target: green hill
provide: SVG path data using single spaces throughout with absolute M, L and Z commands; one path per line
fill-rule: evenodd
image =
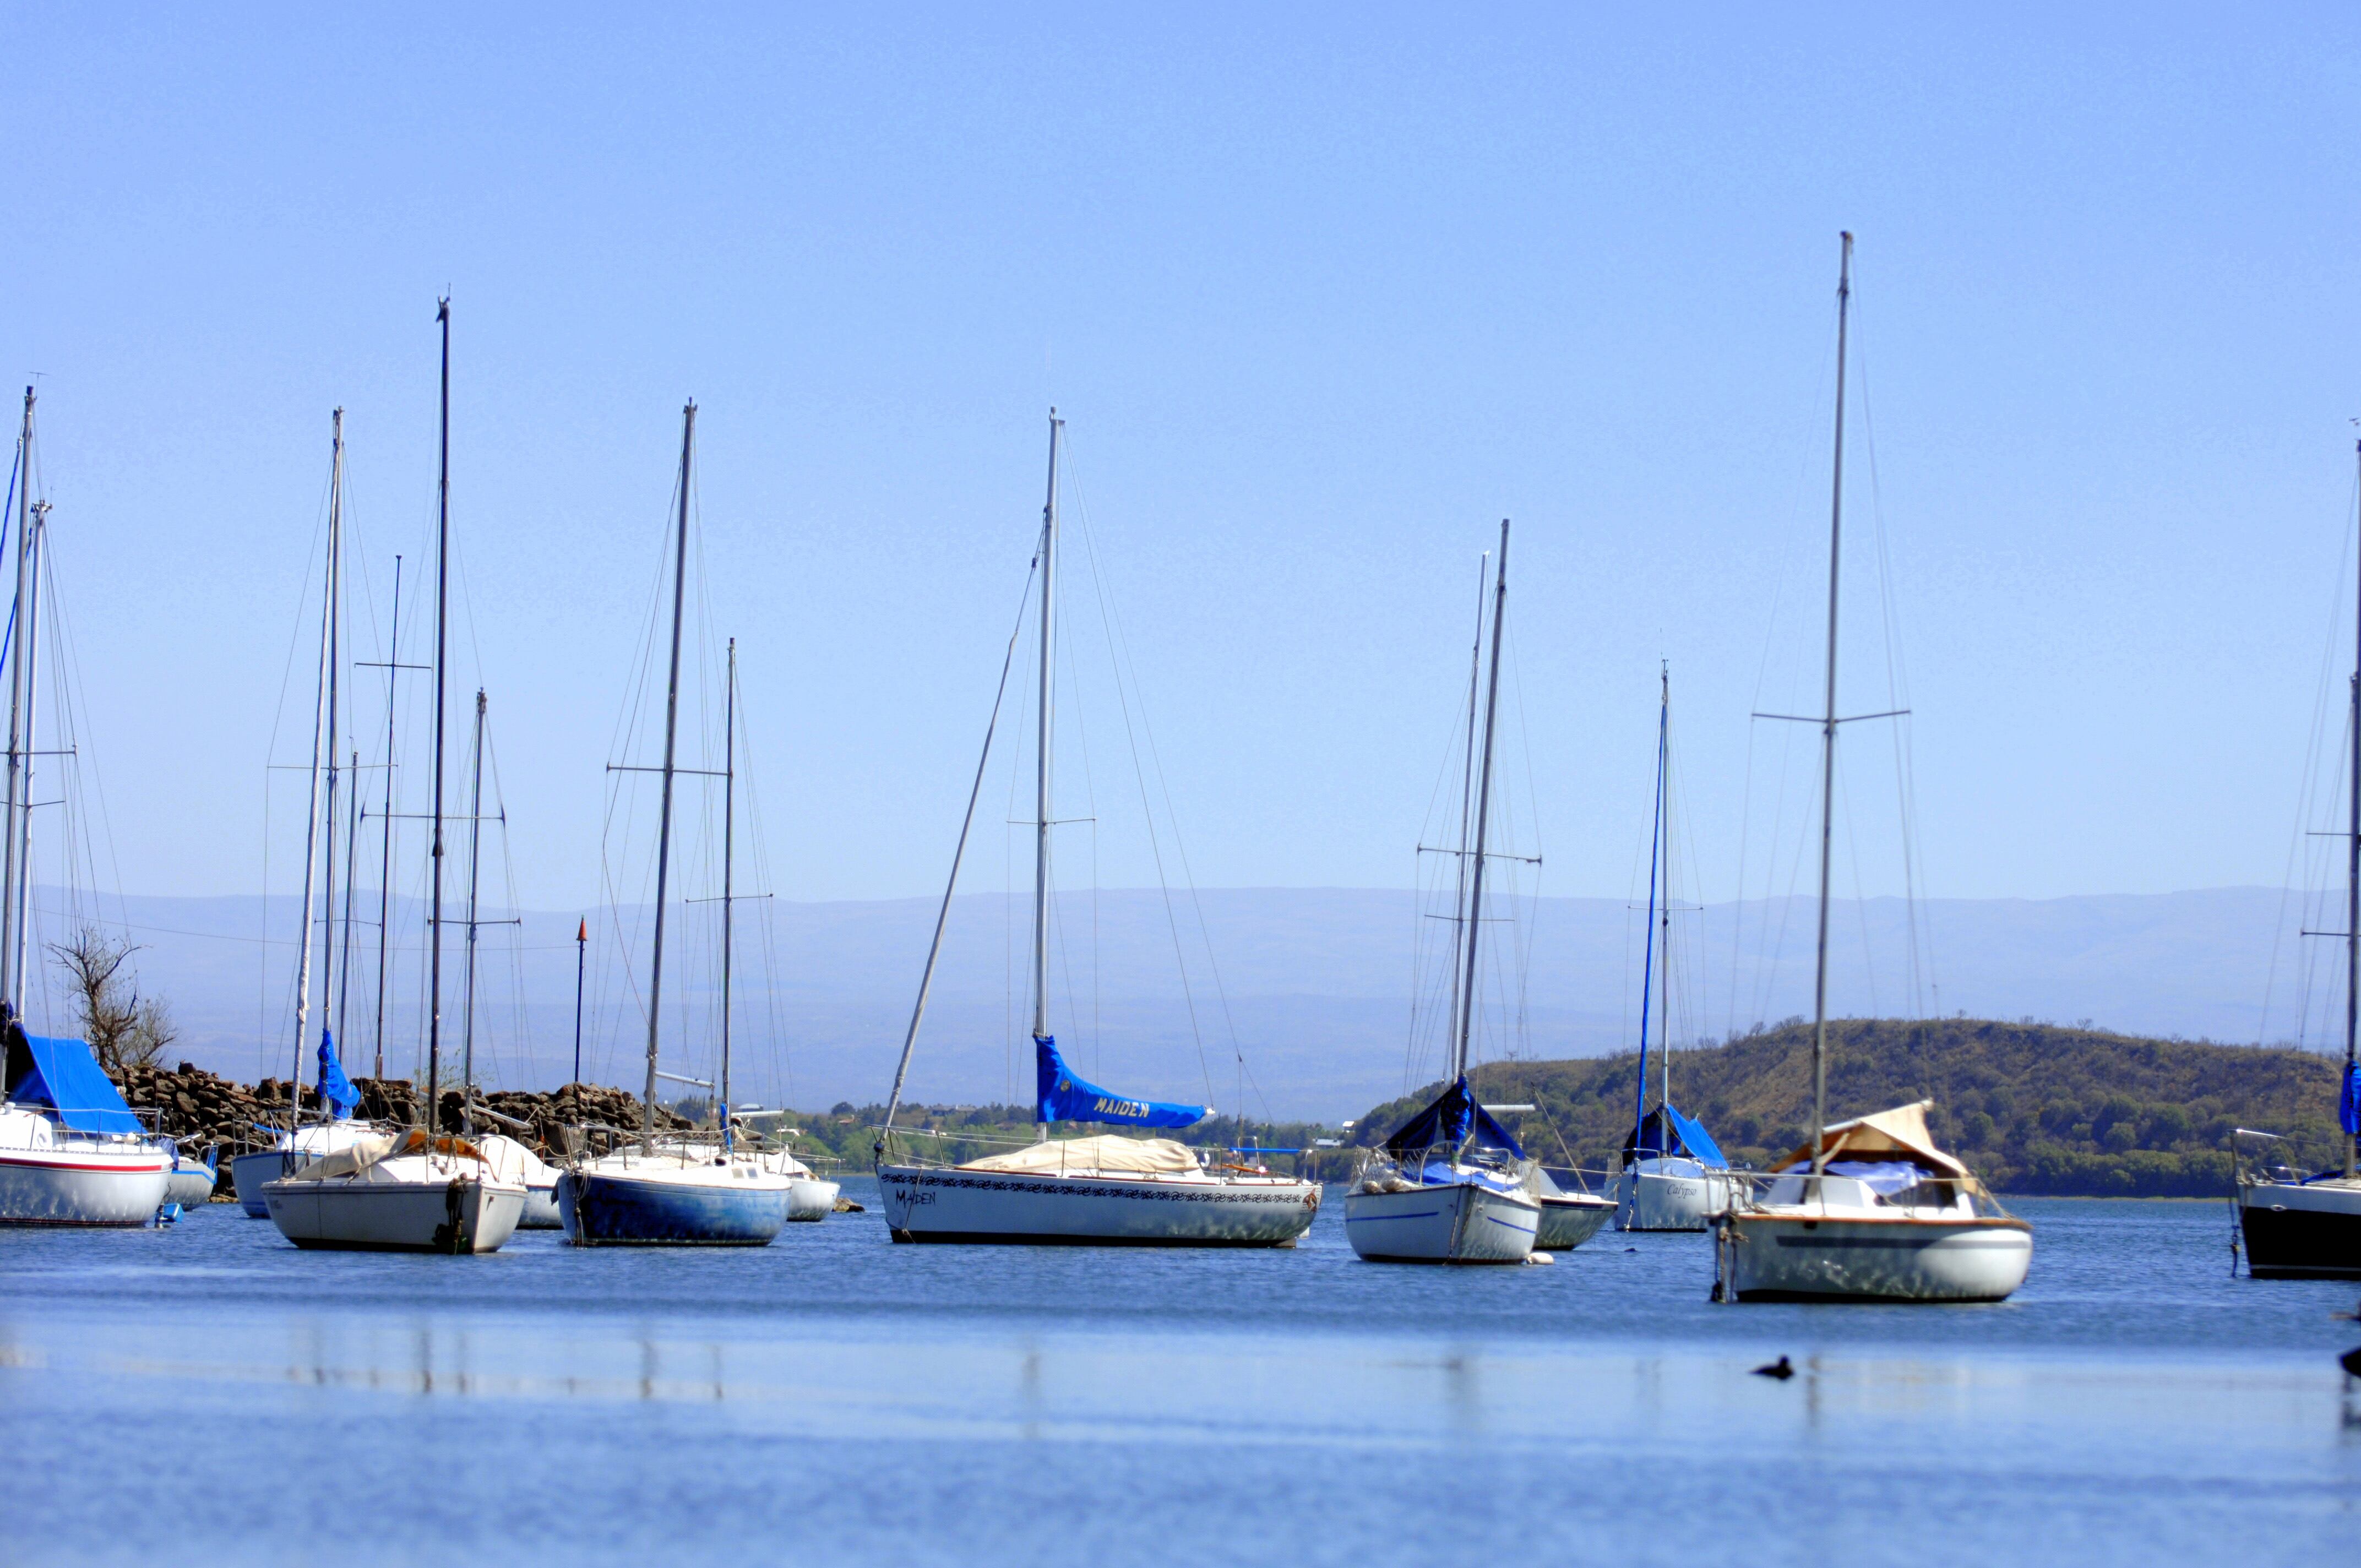
M 1929 1122 L 1939 1141 L 2002 1193 L 2096 1196 L 2214 1196 L 2230 1190 L 2229 1131 L 2239 1125 L 2291 1135 L 2295 1162 L 2314 1167 L 2342 1156 L 2334 1120 L 2338 1062 L 2311 1052 L 2133 1037 L 2086 1029 L 1957 1019 L 1831 1021 L 1828 1103 L 1832 1122 L 1926 1097 L 1936 1102 Z M 1795 1021 L 1711 1048 L 1675 1050 L 1671 1067 L 1674 1102 L 1703 1121 L 1735 1163 L 1761 1166 L 1806 1141 L 1811 1106 L 1810 1026 Z M 1539 1111 L 1503 1117 L 1531 1154 L 1595 1168 L 1613 1166 L 1632 1122 L 1634 1056 L 1483 1065 L 1470 1075 L 1487 1102 L 1535 1102 Z M 1371 1109 L 1355 1123 L 1354 1143 L 1376 1144 L 1440 1090 L 1437 1084 Z

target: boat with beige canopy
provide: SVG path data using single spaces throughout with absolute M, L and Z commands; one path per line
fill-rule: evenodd
M 2022 1285 L 2030 1265 L 2031 1226 L 2008 1213 L 1963 1164 L 1937 1146 L 1925 1119 L 1932 1102 L 1921 1101 L 1827 1127 L 1816 1146 L 1806 1143 L 1777 1163 L 1759 1201 L 1728 1217 L 1719 1243 L 1723 1294 L 1737 1300 L 1844 1298 L 1928 1301 L 1992 1301 L 2004 1299 Z

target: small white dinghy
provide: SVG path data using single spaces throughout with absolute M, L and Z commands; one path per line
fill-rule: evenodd
M 262 1192 L 272 1221 L 290 1241 L 305 1249 L 400 1251 L 459 1255 L 494 1253 L 515 1231 L 527 1197 L 522 1182 L 502 1179 L 491 1160 L 470 1141 L 447 1135 L 431 1140 L 422 1129 L 394 1136 L 374 1137 L 313 1162 L 294 1174 L 266 1184 Z
M 1722 1297 L 1741 1301 L 1832 1299 L 1971 1302 L 2004 1300 L 2024 1283 L 2032 1255 L 2031 1226 L 2009 1215 L 1960 1162 L 1935 1147 L 1924 1116 L 1931 1102 L 1921 1102 L 1830 1126 L 1823 1133 L 1817 1168 L 1811 1146 L 1797 1149 L 1778 1166 L 1762 1199 L 1730 1212 L 1719 1236 Z
M 790 1183 L 786 1218 L 789 1223 L 818 1223 L 832 1214 L 840 1193 L 840 1183 L 819 1178 L 790 1153 L 781 1149 L 758 1156 L 759 1161 L 764 1168 L 786 1178 Z

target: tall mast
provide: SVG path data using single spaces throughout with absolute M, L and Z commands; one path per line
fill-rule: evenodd
M 2356 604 L 2356 663 L 2353 685 L 2352 759 L 2348 847 L 2346 1057 L 2345 1080 L 2339 1086 L 2341 1115 L 2343 1097 L 2349 1093 L 2356 1059 L 2356 1024 L 2361 1024 L 2361 604 Z M 2356 1176 L 2356 1136 L 2352 1131 L 2345 1132 L 2344 1174 L 2349 1180 Z M 2361 455 L 2361 443 L 2356 443 L 2356 455 Z
M 442 342 L 438 449 L 435 640 L 433 670 L 434 686 L 432 762 L 431 861 L 428 1050 L 426 1120 L 430 1146 L 440 1124 L 439 1043 L 442 951 L 441 934 L 445 850 L 444 822 L 445 740 L 445 661 L 447 650 L 448 509 L 450 348 L 450 301 L 446 296 L 437 303 Z
M 1475 751 L 1477 729 L 1477 702 L 1482 663 L 1485 591 L 1488 584 L 1489 552 L 1479 557 L 1479 576 L 1475 631 L 1471 640 L 1471 664 L 1466 707 L 1462 807 L 1459 821 L 1459 851 L 1455 861 L 1455 921 L 1465 919 L 1468 861 L 1468 841 L 1472 828 Z M 1459 940 L 1462 931 L 1454 926 L 1451 1037 L 1455 1042 L 1459 1036 L 1457 1011 L 1459 1007 L 1464 948 Z
M 675 587 L 670 649 L 664 759 L 662 768 L 660 823 L 649 999 L 643 1114 L 642 1153 L 653 1154 L 656 1095 L 662 962 L 666 906 L 685 583 L 686 546 L 691 482 L 695 406 L 693 400 L 685 406 L 675 553 Z
M 474 1078 L 472 1054 L 478 929 L 478 908 L 480 848 L 482 763 L 487 698 L 481 686 L 476 696 L 471 790 L 470 831 L 463 1016 L 462 1134 L 472 1134 Z
M 0 871 L 0 1001 L 15 1007 L 22 1003 L 12 965 L 16 948 L 16 816 L 25 796 L 21 780 L 25 751 L 21 724 L 23 698 L 23 660 L 13 653 L 8 662 L 10 684 L 5 822 L 0 822 L 0 858 L 5 861 Z M 31 579 L 29 567 L 32 423 L 36 393 L 29 385 L 25 391 L 22 429 L 17 449 L 16 581 L 10 630 L 20 651 Z
M 1670 916 L 1673 898 L 1669 812 L 1669 675 L 1667 663 L 1661 668 L 1659 788 L 1657 809 L 1662 861 L 1660 881 L 1662 895 L 1657 911 L 1659 949 L 1662 956 L 1658 966 L 1658 1053 L 1660 1063 L 1661 1103 L 1670 1110 Z
M 332 479 L 324 579 L 324 606 L 319 653 L 313 748 L 310 766 L 302 904 L 302 927 L 300 944 L 293 1066 L 290 1080 L 289 1124 L 291 1131 L 299 1124 L 302 1062 L 311 1014 L 311 995 L 319 850 L 318 831 L 321 825 L 324 752 L 330 753 L 328 763 L 331 767 L 334 739 L 329 729 L 333 709 L 336 570 L 343 452 L 341 408 L 332 415 L 333 442 Z
M 1642 1015 L 1641 1020 L 1639 1068 L 1635 1091 L 1633 1157 L 1636 1162 L 1645 1113 L 1646 1072 L 1653 981 L 1657 957 L 1657 894 L 1664 794 L 1664 770 L 1668 710 L 1668 673 L 1660 672 L 1660 730 L 1655 784 L 1652 803 L 1651 856 L 1648 889 L 1648 911 L 1643 931 Z
M 731 982 L 734 844 L 734 712 L 736 689 L 735 637 L 728 641 L 725 707 L 725 795 L 724 889 L 722 899 L 720 1063 L 719 1075 L 718 1107 L 724 1152 L 731 1148 L 730 1119 L 731 1048 Z
M 1823 813 L 1819 869 L 1815 1026 L 1813 1043 L 1814 1122 L 1812 1176 L 1817 1179 L 1825 1170 L 1827 1014 L 1832 840 L 1834 754 L 1839 723 L 1836 711 L 1844 424 L 1844 402 L 1852 236 L 1848 231 L 1841 236 L 1838 358 L 1836 382 L 1826 676 L 1823 729 Z
M 325 718 L 324 739 L 325 801 L 322 865 L 321 940 L 326 949 L 321 978 L 320 1014 L 324 1035 L 327 1029 L 335 981 L 335 936 L 338 768 L 335 759 L 340 730 L 338 707 L 341 684 L 341 514 L 344 453 L 341 407 L 333 411 L 334 455 L 330 501 L 328 591 L 326 606 Z M 299 1051 L 297 1082 L 301 1080 Z M 324 1098 L 324 1116 L 328 1108 Z
M 17 874 L 15 887 L 13 991 L 20 998 L 26 982 L 29 925 L 29 891 L 33 875 L 30 858 L 33 762 L 37 742 L 39 606 L 39 581 L 45 563 L 47 501 L 31 504 L 28 540 L 32 584 L 18 630 L 24 675 L 24 707 L 23 762 L 19 776 L 23 793 L 16 822 L 15 858 Z
M 583 917 L 577 926 L 577 987 L 575 1014 L 573 1082 L 578 1084 L 582 1079 L 580 1068 L 584 986 L 587 970 L 587 917 Z
M 1049 960 L 1048 933 L 1051 840 L 1051 805 L 1053 765 L 1053 683 L 1055 557 L 1058 536 L 1058 461 L 1062 423 L 1050 410 L 1050 438 L 1047 495 L 1043 515 L 1037 765 L 1037 850 L 1035 874 L 1033 966 L 1034 1007 L 1031 1032 L 1038 1047 L 1049 1037 L 1048 1016 Z
M 1509 521 L 1502 520 L 1499 563 L 1494 575 L 1491 660 L 1486 699 L 1484 730 L 1477 803 L 1477 830 L 1473 854 L 1455 1078 L 1466 1074 L 1477 980 L 1477 943 L 1480 930 L 1500 657 L 1505 606 Z
M 381 824 L 380 911 L 377 971 L 374 1075 L 380 1080 L 384 1077 L 384 1028 L 390 930 L 390 893 L 393 815 L 391 811 L 396 767 L 395 748 L 396 679 L 401 665 L 399 638 L 402 557 L 397 554 L 394 560 L 393 605 L 389 643 L 386 771 Z
M 336 1005 L 335 1029 L 340 1058 L 350 1043 L 348 1031 L 350 971 L 353 942 L 353 922 L 356 888 L 360 762 L 357 748 L 350 752 L 351 779 L 346 806 L 345 899 L 342 921 L 341 952 L 335 981 Z

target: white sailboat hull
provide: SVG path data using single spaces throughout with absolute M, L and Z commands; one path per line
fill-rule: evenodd
M 2032 1254 L 2031 1228 L 2023 1221 L 2007 1218 L 1831 1217 L 1800 1212 L 1769 1212 L 1755 1210 L 1728 1216 L 1729 1276 L 1738 1300 L 1836 1299 L 1986 1303 L 2004 1299 L 2024 1284 Z
M 527 1197 L 523 1187 L 467 1173 L 436 1179 L 368 1179 L 367 1173 L 360 1177 L 317 1181 L 292 1179 L 267 1183 L 261 1191 L 271 1220 L 290 1241 L 305 1249 L 432 1252 L 446 1254 L 489 1254 L 506 1243 L 516 1229 Z
M 209 1202 L 216 1182 L 215 1169 L 181 1155 L 176 1161 L 169 1177 L 165 1201 L 181 1205 L 185 1210 Z
M 1618 1180 L 1618 1230 L 1656 1232 L 1701 1231 L 1730 1210 L 1733 1183 L 1729 1172 L 1708 1168 L 1697 1160 L 1683 1158 L 1650 1158 L 1624 1170 Z
M 1376 1191 L 1356 1187 L 1345 1199 L 1347 1237 L 1361 1258 L 1375 1261 L 1511 1264 L 1523 1262 L 1534 1249 L 1541 1224 L 1541 1201 L 1526 1194 L 1503 1192 L 1472 1182 Z
M 1081 1245 L 1289 1247 L 1308 1229 L 1319 1207 L 1319 1189 L 1312 1183 L 1277 1178 L 1213 1179 L 1007 1173 L 886 1165 L 878 1168 L 884 1213 L 896 1242 Z
M 1575 1249 L 1598 1234 L 1617 1212 L 1617 1205 L 1609 1200 L 1591 1195 L 1540 1196 L 1541 1212 L 1533 1250 L 1559 1251 Z
M 832 1214 L 840 1191 L 840 1183 L 807 1177 L 791 1179 L 787 1215 L 789 1223 L 814 1223 L 823 1221 Z
M 517 1230 L 563 1230 L 563 1223 L 555 1192 L 555 1177 L 544 1181 L 527 1181 Z
M 0 1148 L 0 1224 L 72 1226 L 134 1227 L 150 1223 L 164 1201 L 172 1164 L 159 1149 L 111 1150 L 100 1146 L 82 1149 L 70 1143 L 54 1148 Z

